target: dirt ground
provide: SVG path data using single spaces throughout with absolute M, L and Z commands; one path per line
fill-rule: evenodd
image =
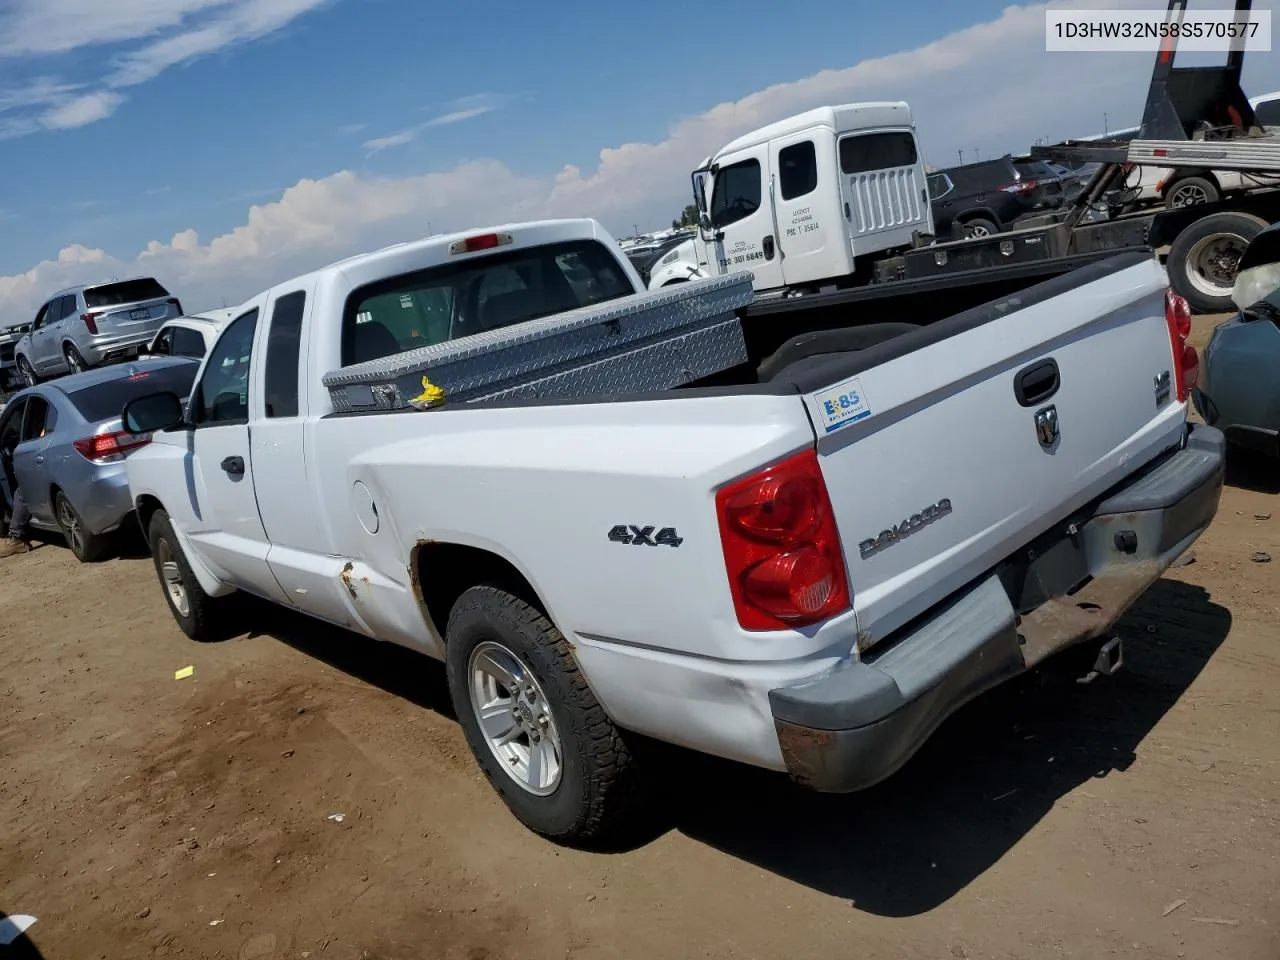
M 38 917 L 24 942 L 0 950 L 0 958 L 450 958 L 932 958 L 1280 958 L 1280 467 L 1255 462 L 1234 464 L 1217 521 L 1194 549 L 1194 562 L 1172 570 L 1122 623 L 1129 665 L 1121 675 L 1090 684 L 1011 685 L 981 699 L 950 720 L 903 772 L 872 791 L 844 798 L 809 795 L 777 776 L 702 758 L 672 755 L 658 771 L 670 794 L 645 842 L 622 853 L 592 854 L 562 850 L 524 831 L 481 779 L 449 710 L 441 669 L 431 662 L 284 614 L 264 611 L 255 634 L 207 647 L 187 642 L 170 619 L 148 559 L 139 556 L 83 567 L 58 543 L 0 565 L 0 912 Z

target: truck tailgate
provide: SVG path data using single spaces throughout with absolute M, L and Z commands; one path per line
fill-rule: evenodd
M 1165 273 L 1152 257 L 1130 254 L 1066 274 L 1010 298 L 971 310 L 874 348 L 825 361 L 796 378 L 817 435 L 817 449 L 846 555 L 862 649 L 876 642 L 1002 560 L 1182 438 L 1187 409 L 1175 395 L 1172 346 L 1164 313 Z

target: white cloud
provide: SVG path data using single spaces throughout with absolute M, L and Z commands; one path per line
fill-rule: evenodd
M 72 98 L 45 112 L 39 119 L 40 124 L 48 129 L 69 129 L 81 127 L 101 120 L 111 115 L 125 99 L 122 95 L 109 91 L 97 91 L 92 93 Z
M 420 128 L 412 128 L 382 137 L 366 140 L 361 146 L 373 153 L 389 148 L 404 145 L 413 141 L 418 135 Z
M 43 295 L 60 285 L 134 273 L 155 274 L 192 308 L 241 300 L 268 285 L 341 256 L 428 233 L 428 220 L 437 232 L 506 221 L 561 216 L 594 216 L 609 226 L 663 226 L 688 200 L 688 172 L 706 155 L 747 130 L 820 104 L 865 100 L 902 99 L 912 104 L 927 161 L 940 166 L 955 162 L 958 148 L 991 156 L 1025 148 L 1038 137 L 1063 138 L 1100 132 L 1104 110 L 1114 128 L 1139 120 L 1153 59 L 1145 54 L 1045 54 L 1043 5 L 1007 8 L 999 17 L 921 47 L 770 87 L 678 122 L 666 137 L 652 143 L 628 143 L 602 150 L 593 171 L 566 166 L 554 174 L 522 176 L 497 159 L 469 161 L 449 170 L 401 178 L 370 177 L 347 171 L 300 181 L 272 202 L 252 205 L 242 225 L 204 242 L 193 228 L 149 245 L 137 256 L 119 259 L 81 247 L 0 281 L 0 316 L 30 313 Z M 1251 94 L 1280 88 L 1280 64 L 1256 55 L 1247 63 L 1246 88 Z M 450 104 L 450 112 L 477 108 L 482 103 Z M 1135 0 L 1108 0 L 1114 6 L 1133 5 Z M 1093 9 L 1101 0 L 1082 0 Z
M 438 115 L 427 121 L 385 136 L 365 141 L 362 146 L 371 153 L 413 142 L 424 132 L 432 128 L 455 124 L 487 114 L 500 108 L 512 98 L 506 95 L 483 93 L 456 99 L 448 107 L 447 112 Z
M 71 84 L 52 78 L 40 78 L 17 90 L 0 91 L 0 113 L 15 112 L 16 116 L 0 117 L 0 139 L 9 139 L 45 130 L 59 130 L 83 126 L 107 118 L 126 100 L 120 90 L 150 81 L 168 69 L 275 33 L 306 13 L 319 9 L 335 0 L 11 0 L 0 6 L 0 62 L 94 48 L 109 44 L 126 46 L 107 67 L 106 74 L 96 83 Z
M 140 84 L 152 79 L 169 68 L 224 49 L 236 44 L 259 39 L 280 29 L 304 14 L 327 4 L 332 0 L 224 0 L 216 15 L 150 43 L 119 58 L 116 71 L 106 80 L 110 87 L 125 87 Z
M 5 56 L 67 52 L 88 46 L 143 38 L 182 24 L 185 19 L 206 9 L 224 6 L 228 0 L 12 0 L 0 16 L 0 55 Z

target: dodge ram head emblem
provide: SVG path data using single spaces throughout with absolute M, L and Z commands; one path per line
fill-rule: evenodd
M 1049 405 L 1035 413 L 1035 426 L 1037 438 L 1042 448 L 1048 449 L 1053 446 L 1060 436 L 1059 421 L 1055 405 Z

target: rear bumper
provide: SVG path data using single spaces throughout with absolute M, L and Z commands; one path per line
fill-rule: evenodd
M 97 535 L 113 532 L 131 515 L 133 508 L 124 462 L 97 466 L 87 478 L 73 486 L 68 483 L 68 494 L 86 529 L 91 533 Z
M 1186 446 L 1132 476 L 1114 490 L 858 660 L 843 661 L 815 680 L 770 690 L 769 702 L 787 771 L 797 780 L 822 792 L 849 792 L 869 787 L 896 772 L 947 717 L 972 698 L 1067 648 L 1105 635 L 1130 606 L 1209 525 L 1217 511 L 1223 480 L 1226 441 L 1219 430 L 1197 424 L 1190 429 Z
M 97 365 L 104 362 L 137 355 L 139 348 L 150 343 L 163 321 L 157 321 L 154 327 L 145 331 L 131 333 L 121 336 L 106 336 L 75 342 L 85 361 L 90 365 Z

